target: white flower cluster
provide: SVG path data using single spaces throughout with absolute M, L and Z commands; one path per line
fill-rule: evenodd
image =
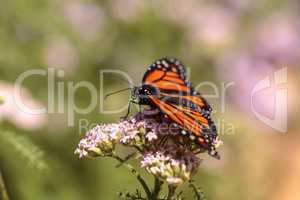
M 141 154 L 140 160 L 141 166 L 156 177 L 166 182 L 170 185 L 177 186 L 191 179 L 192 175 L 196 172 L 200 164 L 200 160 L 195 152 L 192 151 L 193 147 L 191 147 L 177 143 L 175 138 L 182 130 L 177 126 L 174 127 L 172 122 L 165 121 L 155 118 L 150 118 L 139 112 L 138 114 L 129 119 L 124 120 L 118 123 L 98 125 L 89 131 L 86 135 L 80 142 L 75 152 L 81 158 L 86 157 L 109 156 L 117 156 L 115 151 L 116 145 L 122 145 L 128 147 L 135 147 Z M 171 130 L 172 130 L 170 134 L 166 134 Z M 172 127 L 167 129 L 164 127 L 171 127 Z M 219 145 L 215 144 L 216 148 Z
M 132 120 L 126 120 L 122 121 L 119 125 L 119 127 L 121 131 L 121 136 L 120 143 L 124 144 L 125 145 L 131 145 L 129 146 L 139 145 L 144 143 L 144 136 L 146 132 L 145 129 L 145 122 L 141 121 L 138 121 L 134 118 L 130 119 Z
M 141 162 L 141 166 L 145 168 L 148 172 L 161 179 L 165 181 L 170 185 L 179 185 L 190 179 L 192 175 L 196 172 L 200 163 L 200 159 L 192 152 L 184 148 L 174 144 L 172 145 L 168 145 L 162 148 L 150 151 L 144 154 Z
M 105 125 L 98 125 L 89 131 L 84 138 L 80 141 L 76 150 L 75 149 L 75 154 L 78 154 L 80 158 L 84 157 L 88 157 L 103 156 L 110 154 L 114 149 L 115 145 L 117 142 L 121 137 L 119 126 L 118 124 L 109 124 Z
M 119 123 L 106 124 L 98 125 L 89 131 L 84 138 L 80 141 L 76 150 L 75 149 L 75 154 L 78 154 L 80 158 L 86 157 L 90 157 L 103 156 L 111 155 L 117 144 L 121 144 L 127 146 L 139 146 L 143 145 L 147 142 L 150 142 L 158 138 L 158 137 L 155 131 L 146 132 L 146 124 L 145 120 L 140 120 L 140 116 L 136 116 L 128 120 L 124 120 Z

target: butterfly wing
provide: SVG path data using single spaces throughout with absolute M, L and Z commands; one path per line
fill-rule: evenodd
M 211 108 L 207 102 L 198 92 L 194 91 L 190 83 L 187 79 L 185 67 L 176 59 L 172 58 L 168 59 L 169 58 L 164 58 L 157 61 L 150 66 L 146 72 L 143 78 L 142 85 L 150 85 L 154 87 L 158 90 L 161 95 L 172 97 L 172 96 L 176 98 L 180 96 L 184 99 L 192 101 L 203 109 L 207 110 L 211 110 Z
M 218 157 L 214 145 L 217 138 L 216 128 L 213 122 L 210 118 L 211 108 L 204 98 L 198 93 L 194 91 L 190 83 L 187 81 L 185 68 L 178 60 L 165 58 L 157 61 L 149 67 L 143 78 L 143 85 L 150 85 L 156 88 L 160 92 L 155 95 L 149 95 L 149 98 L 155 106 L 161 110 L 165 115 L 184 129 L 191 134 L 190 138 L 195 140 L 202 148 L 208 150 L 211 155 Z
M 142 84 L 145 85 L 150 85 L 154 87 L 161 92 L 164 92 L 178 94 L 179 92 L 184 93 L 189 93 L 190 91 L 187 80 L 186 79 L 186 72 L 184 67 L 178 60 L 174 59 L 170 59 L 164 58 L 166 59 L 162 59 L 158 60 L 149 67 L 145 74 L 143 78 Z
M 187 83 L 186 76 L 186 71 L 184 66 L 176 59 L 172 58 L 168 59 L 169 58 L 164 58 L 159 60 L 158 60 L 150 66 L 144 75 L 142 82 L 144 84 L 153 84 L 154 82 L 163 80 L 168 81 L 178 81 L 179 84 L 185 84 Z
M 192 102 L 184 102 L 185 100 L 181 101 L 179 96 L 177 99 L 171 98 L 172 99 L 163 97 L 159 98 L 155 96 L 150 95 L 149 97 L 162 112 L 167 115 L 170 119 L 178 124 L 185 129 L 188 133 L 190 138 L 198 144 L 199 144 L 202 149 L 208 150 L 209 154 L 213 156 L 218 158 L 219 156 L 216 150 L 217 140 L 218 142 L 216 127 L 211 119 L 210 115 L 210 111 L 203 110 L 199 110 L 199 108 L 195 108 Z

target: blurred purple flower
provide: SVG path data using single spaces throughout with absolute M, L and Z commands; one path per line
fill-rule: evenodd
M 226 9 L 222 7 L 214 6 L 210 6 L 206 7 L 201 7 L 190 15 L 190 19 L 185 23 L 189 26 L 187 30 L 190 30 L 190 38 L 193 43 L 198 42 L 203 43 L 209 46 L 220 46 L 227 44 L 232 41 L 234 34 L 236 22 L 234 16 Z
M 98 6 L 94 4 L 91 4 L 83 3 L 77 0 L 72 1 L 65 4 L 64 12 L 67 20 L 72 26 L 84 39 L 88 40 L 92 40 L 102 31 L 105 20 L 105 16 L 104 12 L 101 7 Z
M 233 12 L 235 12 L 239 14 L 243 14 L 243 12 L 250 10 L 255 10 L 256 8 L 261 2 L 256 0 L 242 0 L 244 1 L 236 0 L 225 0 L 227 6 L 231 8 Z
M 48 67 L 53 67 L 59 69 L 61 69 L 68 73 L 72 73 L 78 62 L 78 57 L 76 51 L 68 41 L 62 38 L 51 38 L 47 44 L 46 44 L 44 52 L 44 60 Z
M 157 5 L 157 7 L 163 7 L 164 12 L 161 12 L 161 9 L 156 9 L 157 13 L 158 14 L 163 16 L 179 24 L 184 25 L 190 18 L 192 13 L 196 13 L 200 6 L 198 1 L 192 0 L 188 0 L 184 1 L 178 0 L 165 0 L 167 1 L 163 1 L 159 2 L 163 5 Z M 176 12 L 173 11 L 177 10 L 176 11 Z
M 276 70 L 284 67 L 296 65 L 300 59 L 300 37 L 299 39 L 300 31 L 299 27 L 293 19 L 286 16 L 277 15 L 267 19 L 260 24 L 250 36 L 251 36 L 248 41 L 246 41 L 247 46 L 242 47 L 226 54 L 219 60 L 218 68 L 220 77 L 227 82 L 233 82 L 234 84 L 231 89 L 227 90 L 227 94 L 237 108 L 238 107 L 244 111 L 251 112 L 251 98 L 256 111 L 267 116 L 272 117 L 274 113 L 275 101 L 274 92 L 277 86 L 273 84 L 268 88 L 252 96 L 252 91 L 256 84 L 268 76 L 272 76 Z
M 203 6 L 196 1 L 189 0 L 187 1 L 178 1 L 177 0 L 175 4 L 173 1 L 165 4 L 166 12 L 162 13 L 164 16 L 181 25 L 185 28 L 188 34 L 188 40 L 193 44 L 203 44 L 209 47 L 222 46 L 232 42 L 235 32 L 236 21 L 235 17 L 232 12 L 228 9 L 224 7 L 216 5 Z
M 7 120 L 12 123 L 18 127 L 29 130 L 32 130 L 42 128 L 46 123 L 46 115 L 36 115 L 28 113 L 27 113 L 19 107 L 17 105 L 15 102 L 14 93 L 14 85 L 11 84 L 3 81 L 0 81 L 0 95 L 4 102 L 4 103 L 0 105 L 0 120 L 2 119 Z M 21 99 L 23 104 L 29 109 L 37 109 L 43 107 L 41 102 L 39 102 L 31 96 L 31 94 L 24 88 L 22 88 L 22 94 Z
M 274 63 L 287 65 L 293 63 L 300 61 L 300 25 L 297 19 L 283 15 L 277 15 L 269 17 L 257 26 L 252 37 L 251 45 L 254 50 L 254 55 L 259 58 L 269 60 Z
M 110 3 L 113 12 L 113 16 L 119 19 L 129 22 L 135 20 L 133 19 L 138 19 L 138 15 L 140 11 L 141 12 L 145 6 L 145 2 L 144 1 L 136 0 L 126 0 L 128 1 L 120 0 L 111 0 Z
M 233 86 L 229 89 L 228 89 L 226 94 L 230 99 L 235 106 L 236 107 L 245 111 L 250 112 L 251 98 L 251 92 L 254 86 L 261 80 L 273 72 L 273 67 L 269 63 L 262 60 L 258 60 L 253 57 L 246 52 L 240 51 L 235 52 L 237 53 L 228 53 L 220 60 L 218 68 L 221 79 L 228 83 L 229 82 L 233 82 Z M 273 96 L 268 94 L 269 95 L 264 95 L 264 99 L 255 99 L 254 103 L 261 111 L 270 113 L 273 107 Z M 223 72 L 226 71 L 226 73 Z

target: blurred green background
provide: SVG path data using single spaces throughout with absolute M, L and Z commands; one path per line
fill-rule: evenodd
M 127 73 L 133 80 L 135 85 L 139 85 L 145 70 L 156 59 L 167 56 L 176 57 L 188 67 L 191 81 L 196 85 L 206 81 L 217 86 L 218 91 L 222 91 L 222 84 L 232 83 L 225 93 L 217 98 L 211 95 L 215 92 L 209 85 L 199 88 L 200 92 L 206 94 L 215 111 L 214 118 L 217 122 L 219 133 L 225 144 L 219 149 L 222 159 L 218 161 L 205 155 L 203 163 L 195 179 L 202 187 L 208 199 L 266 199 L 283 200 L 299 199 L 300 167 L 299 123 L 297 121 L 299 114 L 299 94 L 300 28 L 300 2 L 296 0 L 261 0 L 187 1 L 172 0 L 161 1 L 121 0 L 100 1 L 92 0 L 14 0 L 1 2 L 0 11 L 0 95 L 4 100 L 4 104 L 0 105 L 0 168 L 11 200 L 53 199 L 57 200 L 106 199 L 118 199 L 117 192 L 127 189 L 133 191 L 139 184 L 124 168 L 115 169 L 115 162 L 108 159 L 80 160 L 74 155 L 74 151 L 84 131 L 79 126 L 83 119 L 91 124 L 103 122 L 117 122 L 127 111 L 108 115 L 100 112 L 98 107 L 103 106 L 107 109 L 118 109 L 128 103 L 128 93 L 112 96 L 108 102 L 99 101 L 97 107 L 87 114 L 75 114 L 74 126 L 68 126 L 68 83 L 87 81 L 94 85 L 99 93 L 101 88 L 106 93 L 124 88 L 124 84 L 118 76 L 105 77 L 105 87 L 101 87 L 99 77 L 99 69 L 116 69 Z M 288 87 L 288 131 L 284 134 L 266 125 L 254 115 L 250 107 L 251 90 L 256 83 L 284 67 L 288 69 L 288 82 L 284 87 Z M 56 75 L 55 86 L 55 109 L 53 113 L 38 115 L 26 114 L 16 106 L 13 98 L 15 81 L 22 73 L 32 69 L 46 70 L 53 67 L 57 73 L 61 69 L 65 76 Z M 22 89 L 22 100 L 29 108 L 39 108 L 49 103 L 47 77 L 35 75 L 25 80 Z M 258 94 L 254 101 L 257 111 L 271 117 L 274 106 L 274 91 L 271 86 L 267 91 Z M 75 101 L 77 106 L 83 108 L 90 104 L 91 97 L 87 89 L 81 88 L 76 92 Z M 64 84 L 64 99 L 59 102 L 57 98 L 58 83 Z M 64 107 L 64 112 L 58 113 L 58 106 Z

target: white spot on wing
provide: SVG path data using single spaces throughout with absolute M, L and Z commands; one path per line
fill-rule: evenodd
M 189 136 L 191 140 L 195 140 L 195 136 L 193 135 L 191 135 Z

